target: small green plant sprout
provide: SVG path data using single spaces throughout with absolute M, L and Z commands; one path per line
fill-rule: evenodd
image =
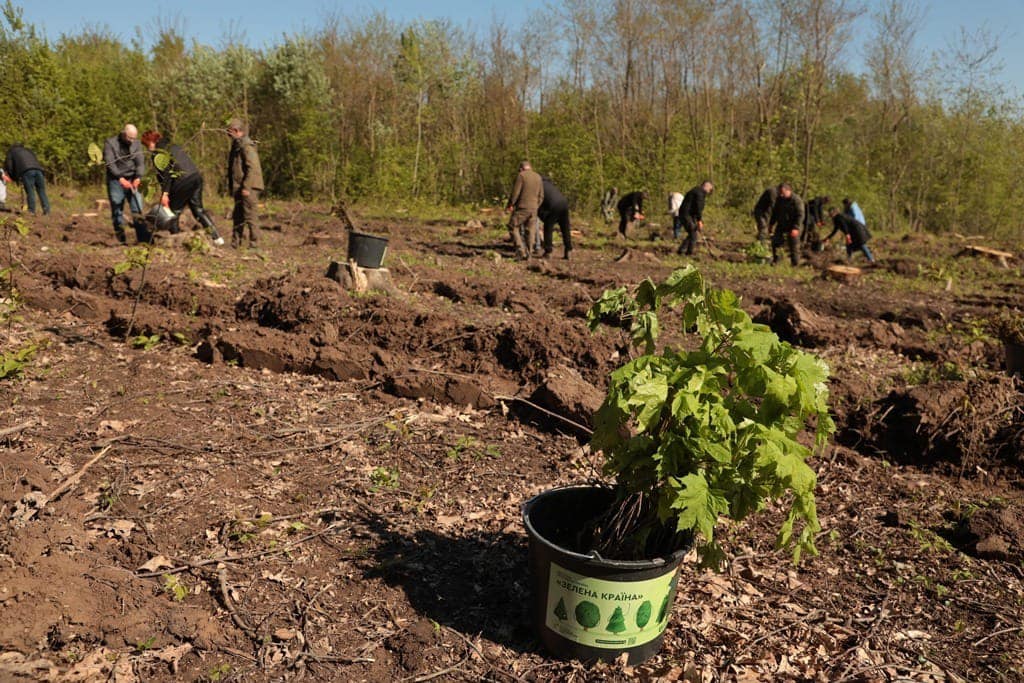
M 754 240 L 744 251 L 747 261 L 753 263 L 765 263 L 771 259 L 771 252 L 764 242 L 760 240 Z
M 9 351 L 0 351 L 0 380 L 17 378 L 21 376 L 29 365 L 41 347 L 40 344 L 33 342 L 26 342 L 17 348 Z
M 446 452 L 446 457 L 450 460 L 457 461 L 461 460 L 463 452 L 473 448 L 477 445 L 477 441 L 473 436 L 463 435 L 458 438 L 455 444 L 448 448 Z
M 144 335 L 144 334 L 130 338 L 130 345 L 134 348 L 145 350 L 147 351 L 152 349 L 158 345 L 161 340 L 161 334 Z
M 164 574 L 162 577 L 162 590 L 169 595 L 174 601 L 179 602 L 184 601 L 189 592 L 189 587 L 175 574 Z
M 181 346 L 191 346 L 192 342 L 187 335 L 181 332 L 173 332 L 170 337 Z
M 797 440 L 805 430 L 814 429 L 816 447 L 822 448 L 836 428 L 828 412 L 828 369 L 823 361 L 782 341 L 767 326 L 753 323 L 733 292 L 710 287 L 692 265 L 673 271 L 664 282 L 642 281 L 633 294 L 623 288 L 606 291 L 587 314 L 593 330 L 606 318 L 628 322 L 631 341 L 640 354 L 611 373 L 607 397 L 596 414 L 591 449 L 604 453 L 604 473 L 615 480 L 617 503 L 595 530 L 595 548 L 608 558 L 631 559 L 659 556 L 684 546 L 693 537 L 704 566 L 720 567 L 725 557 L 713 534 L 721 516 L 738 521 L 764 508 L 770 500 L 786 498 L 789 506 L 775 541 L 780 548 L 791 548 L 796 563 L 804 552 L 815 553 L 814 536 L 820 529 L 815 504 L 816 473 L 806 462 L 813 452 Z M 657 353 L 656 344 L 661 324 L 658 313 L 664 308 L 680 311 L 682 333 L 695 332 L 693 351 L 668 347 Z
M 185 248 L 189 254 L 197 254 L 201 255 L 209 252 L 211 248 L 209 242 L 201 235 L 197 233 L 191 236 L 184 244 Z
M 148 244 L 141 244 L 126 249 L 123 260 L 114 264 L 113 269 L 114 275 L 120 275 L 137 268 L 143 268 L 149 265 L 155 254 L 155 249 L 151 248 Z
M 211 683 L 217 683 L 225 678 L 232 671 L 232 667 L 226 663 L 222 663 L 210 669 L 208 677 Z
M 140 653 L 153 649 L 154 646 L 157 640 L 157 636 L 152 636 L 143 640 L 136 642 L 136 651 Z
M 397 468 L 389 468 L 378 465 L 370 474 L 370 480 L 375 491 L 384 488 L 394 489 L 398 487 L 399 483 L 399 472 Z

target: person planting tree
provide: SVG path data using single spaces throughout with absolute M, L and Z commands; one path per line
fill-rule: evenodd
M 752 213 L 756 223 L 756 237 L 759 242 L 763 243 L 767 241 L 769 233 L 769 226 L 772 213 L 778 194 L 778 186 L 773 186 L 764 190 L 753 208 Z
M 171 234 L 179 232 L 179 220 L 181 213 L 187 205 L 195 218 L 209 233 L 215 245 L 223 245 L 224 241 L 217 231 L 213 221 L 203 206 L 203 193 L 204 179 L 198 168 L 180 145 L 170 143 L 157 130 L 147 130 L 141 136 L 142 143 L 151 153 L 161 190 L 160 204 L 170 209 L 174 215 L 169 227 Z
M 826 210 L 830 202 L 830 196 L 817 196 L 806 202 L 806 207 L 804 229 L 802 237 L 802 244 L 809 247 L 814 251 L 820 251 L 822 242 L 821 236 L 819 230 L 824 224 L 827 213 Z
M 847 259 L 851 258 L 854 252 L 861 251 L 870 263 L 875 263 L 874 256 L 866 244 L 870 238 L 870 234 L 866 226 L 848 215 L 833 208 L 828 212 L 833 221 L 834 229 L 822 242 L 827 243 L 836 233 L 841 232 L 845 236 Z
M 45 176 L 41 165 L 35 154 L 21 143 L 16 143 L 9 148 L 3 168 L 4 182 L 21 182 L 24 190 L 26 204 L 30 213 L 36 214 L 36 195 L 38 195 L 43 214 L 50 214 L 50 205 L 46 190 Z
M 258 199 L 264 188 L 261 166 L 256 144 L 247 134 L 247 127 L 241 119 L 235 118 L 228 123 L 227 132 L 232 139 L 228 160 L 227 180 L 229 192 L 235 201 L 232 217 L 233 223 L 232 247 L 236 248 L 240 246 L 247 227 L 249 236 L 249 247 L 255 247 L 259 239 L 258 216 Z
M 627 230 L 635 221 L 644 219 L 643 211 L 643 201 L 647 196 L 646 191 L 635 191 L 625 195 L 617 202 L 617 208 L 620 218 L 618 229 L 619 234 L 623 237 L 627 237 Z
M 773 265 L 777 263 L 779 259 L 778 248 L 788 244 L 791 264 L 795 267 L 799 262 L 799 244 L 800 230 L 804 220 L 804 202 L 798 195 L 793 192 L 792 187 L 789 183 L 782 183 L 778 190 L 778 196 L 774 204 L 768 226 L 774 231 L 771 244 Z
M 520 163 L 518 175 L 514 181 L 507 205 L 506 210 L 510 215 L 508 227 L 520 259 L 528 259 L 532 248 L 536 241 L 536 230 L 537 212 L 544 199 L 544 188 L 541 176 L 534 171 L 529 161 L 524 160 Z M 525 230 L 528 234 L 524 235 Z
M 571 232 L 568 200 L 566 198 L 547 176 L 542 176 L 542 180 L 544 197 L 538 210 L 538 217 L 543 225 L 543 257 L 548 259 L 553 251 L 553 232 L 555 224 L 559 226 L 562 238 L 564 254 L 562 259 L 569 260 L 572 247 Z
M 682 224 L 687 235 L 677 249 L 677 253 L 682 254 L 692 255 L 695 250 L 699 231 L 703 229 L 703 222 L 702 218 L 707 196 L 713 192 L 715 186 L 707 180 L 687 192 L 680 207 L 679 212 Z
M 129 123 L 124 126 L 121 133 L 105 140 L 102 157 L 106 167 L 106 181 L 114 232 L 121 244 L 126 244 L 124 206 L 126 199 L 133 216 L 133 224 L 138 242 L 149 242 L 149 236 L 144 223 L 141 218 L 143 201 L 139 188 L 145 172 L 145 163 L 143 150 L 138 138 L 138 131 L 135 125 Z

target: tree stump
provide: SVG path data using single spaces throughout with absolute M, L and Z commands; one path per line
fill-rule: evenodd
M 338 282 L 347 289 L 360 293 L 372 290 L 381 290 L 392 296 L 397 291 L 392 281 L 389 268 L 379 268 L 373 269 L 360 267 L 353 261 L 344 262 L 331 261 L 327 271 L 326 276 Z
M 854 266 L 836 265 L 830 265 L 824 268 L 823 274 L 826 278 L 845 283 L 851 283 L 857 280 L 863 273 L 862 269 Z

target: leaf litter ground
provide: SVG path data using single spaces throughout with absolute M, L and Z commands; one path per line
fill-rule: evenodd
M 46 343 L 21 380 L 4 382 L 0 428 L 0 678 L 19 680 L 401 680 L 972 681 L 1024 680 L 1024 506 L 1021 494 L 1022 386 L 1002 373 L 1000 345 L 978 333 L 978 320 L 1024 301 L 1018 273 L 981 261 L 953 261 L 954 248 L 924 237 L 877 242 L 890 261 L 849 285 L 821 279 L 814 267 L 774 270 L 742 263 L 743 240 L 719 242 L 722 258 L 697 261 L 712 281 L 741 293 L 750 313 L 829 360 L 839 438 L 814 464 L 819 474 L 820 554 L 796 568 L 771 547 L 774 519 L 720 530 L 735 560 L 723 575 L 686 567 L 662 653 L 639 668 L 559 662 L 544 656 L 532 631 L 520 504 L 546 487 L 591 480 L 599 463 L 577 437 L 625 343 L 616 329 L 587 334 L 582 314 L 605 287 L 633 283 L 682 263 L 667 242 L 603 243 L 604 226 L 590 227 L 572 262 L 516 263 L 493 219 L 484 229 L 383 219 L 366 222 L 364 230 L 389 236 L 394 296 L 351 294 L 322 274 L 343 251 L 342 225 L 319 206 L 279 205 L 260 252 L 190 254 L 181 238 L 163 243 L 147 272 L 113 273 L 124 257 L 102 219 L 53 215 L 15 244 L 26 305 L 6 334 L 7 349 L 33 339 Z M 123 341 L 130 320 L 133 335 L 162 336 L 154 349 L 133 349 Z

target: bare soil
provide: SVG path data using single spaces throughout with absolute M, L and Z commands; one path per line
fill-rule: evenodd
M 721 575 L 686 565 L 662 653 L 639 667 L 556 661 L 542 652 L 531 624 L 521 503 L 551 486 L 594 480 L 601 463 L 584 445 L 587 422 L 626 346 L 621 329 L 588 332 L 583 314 L 603 289 L 666 274 L 684 262 L 666 240 L 614 242 L 614 226 L 585 225 L 573 258 L 517 262 L 495 214 L 481 213 L 482 229 L 459 222 L 359 217 L 359 229 L 388 237 L 392 293 L 353 293 L 325 275 L 331 260 L 344 260 L 344 227 L 323 205 L 273 204 L 259 251 L 190 251 L 191 234 L 161 242 L 152 263 L 120 272 L 128 260 L 104 217 L 26 217 L 33 231 L 2 246 L 4 266 L 12 255 L 24 304 L 3 332 L 5 352 L 33 342 L 41 348 L 20 377 L 0 383 L 0 680 L 645 681 L 1024 681 L 1024 384 L 1004 372 L 1002 349 L 979 322 L 1003 307 L 1024 307 L 1020 268 L 956 255 L 961 245 L 921 236 L 872 242 L 881 264 L 846 284 L 820 276 L 832 255 L 817 255 L 797 269 L 743 264 L 744 237 L 715 239 L 716 257 L 701 253 L 696 263 L 716 284 L 736 289 L 753 315 L 830 362 L 837 439 L 814 463 L 819 474 L 820 554 L 797 567 L 773 548 L 775 516 L 722 530 L 733 560 Z

